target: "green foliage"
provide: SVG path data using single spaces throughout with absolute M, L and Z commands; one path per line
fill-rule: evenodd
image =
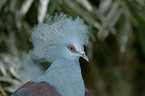
M 33 45 L 29 42 L 29 38 L 31 34 L 31 29 L 35 24 L 43 22 L 45 17 L 49 12 L 50 16 L 56 12 L 62 12 L 66 13 L 74 18 L 78 16 L 82 17 L 85 21 L 89 28 L 90 36 L 90 42 L 87 48 L 87 52 L 90 59 L 90 63 L 85 70 L 89 73 L 84 72 L 84 78 L 87 86 L 95 96 L 143 96 L 145 95 L 144 90 L 145 92 L 145 45 L 145 1 L 143 0 L 2 0 L 0 4 L 0 95 L 8 96 L 8 95 L 19 86 L 20 80 L 19 74 L 17 74 L 20 70 L 17 63 L 20 59 L 22 53 L 31 49 Z

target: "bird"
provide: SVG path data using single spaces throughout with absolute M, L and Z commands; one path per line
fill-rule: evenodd
M 84 81 L 82 76 L 81 71 L 79 60 L 80 56 L 87 60 L 89 63 L 89 60 L 84 51 L 84 46 L 87 46 L 89 37 L 88 30 L 88 28 L 84 22 L 84 20 L 79 17 L 75 18 L 77 19 L 71 19 L 73 18 L 69 16 L 69 17 L 65 14 L 61 12 L 62 13 L 57 13 L 56 12 L 54 16 L 47 15 L 43 23 L 38 24 L 33 27 L 32 32 L 30 40 L 31 41 L 33 45 L 33 49 L 29 51 L 29 55 L 34 58 L 39 60 L 42 62 L 50 62 L 52 63 L 49 68 L 45 71 L 45 73 L 40 76 L 29 81 L 16 90 L 11 96 L 94 96 L 92 95 L 87 95 L 90 94 L 85 88 Z

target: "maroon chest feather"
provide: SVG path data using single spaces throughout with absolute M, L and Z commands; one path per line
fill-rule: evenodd
M 90 93 L 91 92 L 86 91 L 88 92 L 85 92 L 85 96 L 95 96 Z
M 22 86 L 17 90 L 16 90 L 12 96 L 61 96 L 56 90 L 56 89 L 47 83 L 45 82 L 29 82 L 31 81 L 28 82 Z
M 56 89 L 47 83 L 43 81 L 44 82 L 29 82 L 31 81 L 28 82 L 23 85 L 12 94 L 11 96 L 61 96 L 56 90 Z M 90 92 L 86 91 L 85 94 L 85 96 L 93 96 Z

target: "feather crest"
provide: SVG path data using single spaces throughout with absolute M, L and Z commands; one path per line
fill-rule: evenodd
M 36 59 L 40 59 L 42 61 L 52 62 L 57 58 L 58 58 L 61 53 L 61 49 L 68 44 L 70 44 L 74 42 L 79 42 L 80 45 L 83 46 L 87 44 L 88 42 L 88 30 L 86 25 L 85 25 L 83 20 L 78 17 L 74 20 L 70 17 L 67 17 L 66 14 L 60 13 L 56 13 L 55 16 L 50 16 L 48 15 L 45 20 L 44 23 L 39 24 L 35 26 L 34 27 L 32 31 L 31 40 L 31 41 L 33 44 L 34 48 L 29 52 L 32 57 Z

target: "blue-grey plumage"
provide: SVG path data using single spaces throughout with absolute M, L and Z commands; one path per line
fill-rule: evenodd
M 31 82 L 40 82 L 44 82 L 48 84 L 50 87 L 50 85 L 55 88 L 57 92 L 63 96 L 85 96 L 85 87 L 83 79 L 81 74 L 81 70 L 79 62 L 79 57 L 83 57 L 84 58 L 88 61 L 88 59 L 84 51 L 84 45 L 87 45 L 88 41 L 88 30 L 86 25 L 85 25 L 83 20 L 79 18 L 79 17 L 74 20 L 70 17 L 69 18 L 64 14 L 62 13 L 58 14 L 58 13 L 54 15 L 56 16 L 47 16 L 45 22 L 34 27 L 32 33 L 31 40 L 33 44 L 34 48 L 31 50 L 29 54 L 34 58 L 45 62 L 52 62 L 51 66 L 48 69 L 43 75 L 35 79 L 31 80 Z M 55 95 L 50 95 L 53 96 Z
M 88 30 L 86 25 L 85 25 L 83 20 L 78 17 L 74 20 L 70 17 L 68 17 L 64 14 L 62 13 L 58 14 L 58 13 L 53 16 L 53 17 L 48 15 L 46 18 L 44 23 L 36 25 L 33 29 L 32 31 L 31 40 L 33 44 L 34 48 L 29 52 L 31 56 L 34 56 L 32 57 L 40 60 L 40 58 L 42 62 L 44 61 L 51 62 L 55 61 L 59 57 L 61 53 L 64 48 L 65 47 L 69 45 L 74 45 L 75 48 L 79 51 L 83 51 L 84 44 L 85 45 L 87 45 L 88 41 Z M 65 56 L 67 56 L 66 54 Z
M 63 58 L 61 58 L 56 60 L 55 60 L 50 67 L 45 73 L 45 74 L 36 79 L 33 80 L 33 82 L 37 82 L 44 81 L 48 83 L 54 87 L 62 96 L 85 96 L 85 88 L 83 79 L 81 73 L 80 64 L 79 66 L 79 61 L 77 60 L 71 60 Z

